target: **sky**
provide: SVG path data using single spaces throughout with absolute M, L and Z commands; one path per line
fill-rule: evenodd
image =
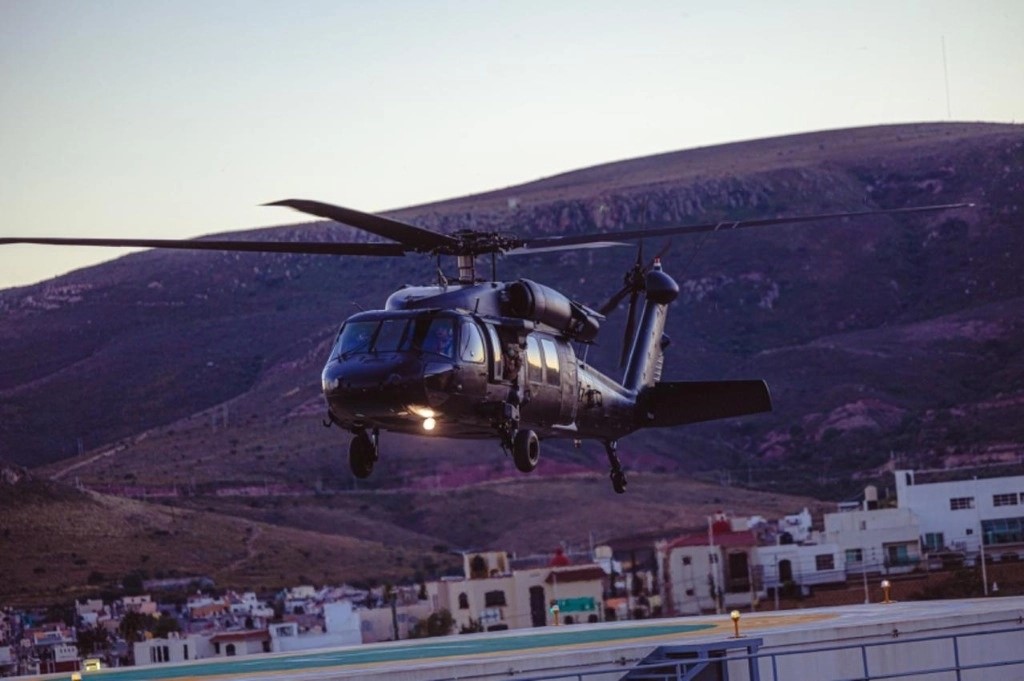
M 259 204 L 285 198 L 314 198 L 374 213 L 504 187 L 600 163 L 707 145 L 817 130 L 920 121 L 1024 122 L 1024 2 L 1015 0 L 809 2 L 611 0 L 376 0 L 0 0 L 0 236 L 187 238 L 210 233 L 303 221 L 299 214 Z M 0 288 L 30 284 L 124 253 L 110 249 L 0 245 Z

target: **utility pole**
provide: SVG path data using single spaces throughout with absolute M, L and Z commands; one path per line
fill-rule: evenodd
M 397 612 L 397 587 L 392 590 L 391 597 L 391 605 L 392 623 L 394 636 L 394 640 L 396 641 L 400 640 L 398 623 Z
M 980 512 L 980 503 L 981 499 L 978 493 L 978 485 L 977 478 L 975 475 L 973 484 L 974 498 L 974 506 L 978 523 L 978 529 L 979 551 L 981 563 L 981 569 L 983 585 L 983 595 L 989 596 L 989 589 L 987 579 L 987 574 L 984 545 L 984 534 L 983 523 Z
M 866 573 L 867 561 L 867 555 L 862 547 L 861 564 L 862 562 L 862 575 L 865 604 L 869 604 L 870 602 L 868 585 Z

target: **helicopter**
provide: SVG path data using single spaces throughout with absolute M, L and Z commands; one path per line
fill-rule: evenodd
M 617 452 L 618 440 L 640 429 L 672 427 L 771 411 L 773 402 L 764 380 L 662 381 L 662 372 L 670 340 L 664 331 L 668 308 L 679 295 L 679 287 L 657 258 L 643 262 L 642 240 L 686 234 L 850 218 L 950 210 L 974 206 L 963 203 L 757 219 L 689 225 L 652 226 L 614 232 L 524 238 L 495 231 L 464 230 L 446 234 L 375 214 L 306 199 L 288 199 L 267 204 L 342 223 L 385 239 L 391 242 L 278 242 L 208 239 L 0 238 L 0 245 L 18 243 L 389 257 L 419 254 L 438 258 L 438 280 L 434 284 L 405 286 L 390 294 L 381 310 L 362 311 L 345 319 L 335 337 L 320 379 L 327 412 L 323 424 L 350 432 L 348 463 L 354 477 L 368 478 L 381 454 L 381 431 L 450 438 L 496 440 L 520 472 L 531 473 L 538 465 L 542 439 L 599 440 L 605 448 L 613 491 L 624 494 L 628 482 Z M 641 246 L 620 290 L 596 310 L 532 279 L 498 282 L 496 256 L 613 246 L 639 240 Z M 586 349 L 597 340 L 602 321 L 629 296 L 621 358 L 622 378 L 618 381 L 589 364 Z M 441 256 L 456 257 L 458 278 L 449 282 L 439 269 Z M 491 255 L 491 279 L 477 275 L 477 257 Z

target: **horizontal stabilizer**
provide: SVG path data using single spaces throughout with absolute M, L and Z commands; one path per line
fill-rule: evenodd
M 770 411 L 772 407 L 767 384 L 761 380 L 729 381 L 660 382 L 641 391 L 638 400 L 637 420 L 640 427 L 665 427 L 695 423 Z

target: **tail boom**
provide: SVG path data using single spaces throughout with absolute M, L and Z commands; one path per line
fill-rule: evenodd
M 735 381 L 706 381 L 660 382 L 641 390 L 638 396 L 636 419 L 639 428 L 676 426 L 772 411 L 771 399 L 767 383 L 761 380 L 739 380 Z

